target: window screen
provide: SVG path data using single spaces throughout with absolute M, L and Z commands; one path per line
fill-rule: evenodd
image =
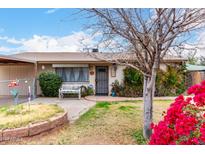
M 87 82 L 88 80 L 89 72 L 88 67 L 66 67 L 64 68 L 56 68 L 56 73 L 62 78 L 63 82 Z

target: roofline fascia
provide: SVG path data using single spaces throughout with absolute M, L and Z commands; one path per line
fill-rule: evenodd
M 0 55 L 0 58 L 5 59 L 17 61 L 22 62 L 32 63 L 34 64 L 37 62 L 35 61 L 29 60 L 27 59 L 17 58 L 13 56 Z

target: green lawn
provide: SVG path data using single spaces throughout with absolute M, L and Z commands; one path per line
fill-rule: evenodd
M 147 144 L 142 135 L 143 115 L 143 105 L 142 101 L 124 101 L 122 102 L 111 102 L 113 103 L 105 102 L 98 102 L 95 107 L 92 108 L 78 119 L 75 123 L 65 126 L 61 129 L 57 130 L 38 136 L 31 138 L 24 139 L 15 144 Z M 155 101 L 153 109 L 154 111 L 153 115 L 155 122 L 159 121 L 162 116 L 162 112 L 166 110 L 169 104 L 173 101 L 167 100 L 163 101 Z

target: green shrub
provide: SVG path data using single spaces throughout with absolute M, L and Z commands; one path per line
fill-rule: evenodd
M 87 86 L 81 86 L 81 96 L 83 97 L 87 96 L 95 94 L 94 93 L 94 91 L 93 86 L 89 85 Z
M 43 95 L 47 97 L 54 97 L 58 96 L 58 91 L 61 86 L 62 82 L 62 79 L 56 74 L 52 72 L 44 72 L 40 74 L 39 77 L 39 82 Z
M 157 74 L 155 96 L 175 96 L 180 94 L 184 92 L 186 88 L 185 83 L 185 74 L 184 67 L 182 66 L 175 66 L 167 65 L 167 71 L 165 71 L 159 70 Z M 137 97 L 142 97 L 143 95 L 143 75 L 138 71 L 132 68 L 125 68 L 124 71 L 124 80 L 123 84 L 120 84 L 119 81 L 115 81 L 112 85 L 112 91 L 114 91 L 115 92 L 117 96 Z
M 94 93 L 94 92 L 93 88 L 89 87 L 87 89 L 87 95 L 93 95 Z
M 127 67 L 127 68 L 124 69 L 124 84 L 130 86 L 135 86 L 137 85 L 141 86 L 143 83 L 143 75 L 138 71 L 136 69 Z
M 128 68 L 128 67 L 124 69 L 124 79 L 123 84 L 120 84 L 119 81 L 116 80 L 112 85 L 112 91 L 114 91 L 117 96 L 121 96 L 134 97 L 141 97 L 143 92 L 143 75 L 138 71 L 132 68 Z
M 124 96 L 124 89 L 123 85 L 120 84 L 118 80 L 116 80 L 112 83 L 112 87 L 111 91 L 115 93 L 116 96 Z
M 124 92 L 125 96 L 132 97 L 142 97 L 143 93 L 143 76 L 140 72 L 135 69 L 131 68 L 127 68 L 125 69 L 124 70 Z
M 186 88 L 185 83 L 185 75 L 183 69 L 182 69 L 179 67 L 175 67 L 168 65 L 167 67 L 167 71 L 159 71 L 157 77 L 156 82 L 156 86 L 155 95 L 158 96 L 175 96 L 180 94 L 184 92 Z

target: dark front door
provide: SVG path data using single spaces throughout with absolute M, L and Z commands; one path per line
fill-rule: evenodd
M 106 66 L 96 66 L 96 95 L 108 95 L 108 67 Z

